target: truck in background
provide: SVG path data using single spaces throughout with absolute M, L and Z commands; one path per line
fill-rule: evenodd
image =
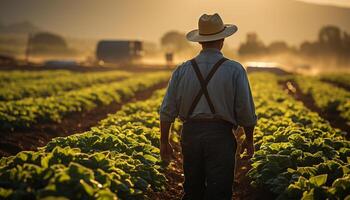
M 137 40 L 103 40 L 98 42 L 96 50 L 96 58 L 99 64 L 130 64 L 138 62 L 142 57 L 143 53 L 142 42 Z

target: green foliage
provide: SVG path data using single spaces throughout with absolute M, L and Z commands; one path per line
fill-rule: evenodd
M 319 78 L 314 77 L 296 76 L 295 79 L 300 87 L 303 94 L 307 95 L 311 95 L 314 100 L 316 105 L 324 111 L 333 114 L 339 113 L 341 117 L 345 119 L 350 124 L 350 92 L 344 89 L 335 86 L 331 84 L 320 81 Z
M 27 81 L 28 84 L 31 81 L 36 81 L 40 80 L 49 79 L 57 77 L 67 77 L 72 76 L 75 74 L 73 72 L 66 70 L 54 70 L 56 71 L 48 70 L 38 71 L 34 72 L 30 71 L 25 71 L 15 70 L 13 71 L 1 71 L 0 74 L 0 86 L 4 87 L 5 86 L 9 84 L 16 84 L 16 82 L 23 82 Z
M 37 152 L 25 151 L 19 153 L 15 156 L 0 158 L 0 197 L 10 199 L 47 199 L 51 198 L 86 199 L 145 199 L 145 191 L 163 191 L 166 179 L 164 175 L 165 165 L 160 161 L 159 150 L 159 131 L 158 110 L 164 91 L 158 91 L 147 101 L 126 104 L 118 113 L 109 116 L 90 130 L 80 134 L 55 138 Z M 259 120 L 255 132 L 255 144 L 256 152 L 252 160 L 252 168 L 248 174 L 254 186 L 270 190 L 280 199 L 350 199 L 350 142 L 345 140 L 342 132 L 331 127 L 328 122 L 309 110 L 300 102 L 296 101 L 279 87 L 277 77 L 271 74 L 257 73 L 249 75 Z M 74 99 L 75 105 L 81 109 L 86 105 L 96 106 L 117 99 L 132 97 L 135 91 L 143 89 L 166 79 L 168 75 L 164 72 L 133 79 L 132 83 L 128 81 L 96 87 L 94 91 L 87 89 L 77 93 L 70 93 L 70 98 Z M 108 96 L 117 91 L 118 97 L 114 96 L 105 99 L 104 95 Z M 178 121 L 173 127 L 177 132 L 179 128 Z M 172 137 L 175 142 L 178 137 Z M 49 110 L 56 110 L 54 106 Z M 88 102 L 80 104 L 76 102 Z
M 348 157 L 350 157 L 350 142 L 346 141 L 340 131 L 332 128 L 327 122 L 314 113 L 304 107 L 301 103 L 296 101 L 281 89 L 278 84 L 278 78 L 270 74 L 256 73 L 250 75 L 251 84 L 256 106 L 256 111 L 259 118 L 257 127 L 255 133 L 255 147 L 257 149 L 253 158 L 252 168 L 248 174 L 251 179 L 254 186 L 267 189 L 276 194 L 279 199 L 344 199 L 349 192 L 350 188 L 345 177 L 349 176 L 349 166 Z M 342 184 L 337 185 L 338 182 Z
M 320 79 L 325 81 L 329 81 L 343 86 L 348 87 L 350 88 L 350 74 L 348 73 L 335 73 L 333 74 L 324 74 L 320 76 Z
M 166 81 L 169 77 L 169 72 L 157 72 L 153 73 L 140 75 L 135 75 L 135 77 L 122 81 L 103 84 L 98 84 L 93 86 L 71 91 L 64 92 L 50 97 L 27 98 L 16 101 L 11 101 L 0 103 L 0 129 L 9 129 L 29 127 L 36 123 L 43 122 L 52 122 L 50 121 L 60 122 L 63 117 L 68 114 L 85 110 L 90 110 L 100 105 L 107 105 L 113 102 L 119 103 L 124 100 L 132 98 L 136 92 L 144 90 L 161 82 Z
M 73 90 L 77 90 L 82 88 L 91 86 L 96 84 L 100 84 L 112 82 L 120 80 L 122 78 L 126 78 L 131 76 L 131 74 L 127 72 L 121 71 L 107 72 L 78 73 L 71 73 L 65 74 L 54 72 L 50 72 L 57 76 L 53 76 L 47 73 L 47 77 L 41 77 L 42 72 L 32 72 L 30 75 L 24 72 L 2 72 L 0 75 L 0 85 L 2 86 L 0 89 L 0 101 L 20 100 L 26 98 L 45 97 L 49 96 L 56 95 L 63 92 Z M 22 74 L 20 73 L 23 73 L 27 75 L 24 79 Z M 35 79 L 29 78 L 32 76 L 37 78 Z M 7 76 L 10 77 L 8 80 Z
M 99 125 L 86 132 L 65 137 L 59 137 L 54 139 L 44 147 L 37 152 L 27 151 L 20 152 L 15 156 L 7 157 L 0 159 L 0 197 L 9 199 L 24 198 L 35 198 L 39 199 L 57 197 L 73 199 L 145 199 L 144 192 L 148 190 L 160 191 L 165 189 L 164 184 L 166 179 L 163 173 L 164 168 L 159 155 L 159 136 L 158 107 L 163 93 L 156 93 L 153 97 L 146 101 L 127 104 L 118 112 L 101 121 Z

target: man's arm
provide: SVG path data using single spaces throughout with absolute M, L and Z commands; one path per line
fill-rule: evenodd
M 161 159 L 164 161 L 169 162 L 173 153 L 173 149 L 169 141 L 169 136 L 170 128 L 172 123 L 170 122 L 164 121 L 160 121 L 161 138 L 160 139 L 160 149 Z
M 245 139 L 242 144 L 241 152 L 240 153 L 242 154 L 246 148 L 248 156 L 250 159 L 253 156 L 254 152 L 254 142 L 253 135 L 255 126 L 250 126 L 248 127 L 242 127 L 244 128 L 245 136 L 246 136 Z
M 163 143 L 169 142 L 169 136 L 170 128 L 172 123 L 170 122 L 164 121 L 160 121 L 161 138 L 161 142 L 165 142 Z
M 242 144 L 241 154 L 246 148 L 249 157 L 252 157 L 254 153 L 254 145 L 253 136 L 254 130 L 257 120 L 254 103 L 252 96 L 250 87 L 246 72 L 243 67 L 242 68 L 237 77 L 235 81 L 236 88 L 235 103 L 235 110 L 237 123 L 244 128 L 244 130 L 246 137 Z
M 178 68 L 176 69 L 172 75 L 171 80 L 170 78 L 169 84 L 160 109 L 160 129 L 161 133 L 160 146 L 160 151 L 161 159 L 166 162 L 170 161 L 173 151 L 173 150 L 169 141 L 170 128 L 172 123 L 174 121 L 178 114 L 178 105 L 176 101 L 176 93 L 178 81 Z
M 246 135 L 246 140 L 249 142 L 253 142 L 253 135 L 255 126 L 251 126 L 249 127 L 244 127 L 245 137 Z

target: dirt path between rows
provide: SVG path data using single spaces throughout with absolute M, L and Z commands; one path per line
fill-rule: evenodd
M 324 79 L 321 79 L 321 81 L 328 83 L 340 88 L 344 89 L 348 91 L 350 91 L 350 86 L 348 85 L 333 81 Z
M 288 80 L 284 81 L 281 81 L 280 84 L 283 88 L 285 90 L 292 96 L 297 100 L 303 102 L 304 105 L 309 109 L 314 112 L 317 112 L 322 118 L 326 119 L 330 123 L 332 127 L 338 128 L 343 131 L 347 132 L 350 128 L 345 119 L 342 118 L 339 113 L 332 113 L 323 111 L 323 110 L 316 106 L 315 102 L 312 96 L 310 95 L 304 95 L 301 91 L 297 83 L 293 80 Z M 350 136 L 348 132 L 345 138 L 350 139 Z
M 236 137 L 238 146 L 236 152 L 236 160 L 235 179 L 233 187 L 233 194 L 232 199 L 237 200 L 244 200 L 269 199 L 274 199 L 271 194 L 265 191 L 259 191 L 254 188 L 250 185 L 251 180 L 245 175 L 251 168 L 251 161 L 245 157 L 241 158 L 239 154 L 242 141 L 243 141 L 241 136 L 245 133 L 240 129 L 235 133 Z M 163 192 L 154 192 L 150 191 L 146 194 L 149 199 L 156 200 L 176 200 L 181 199 L 182 195 L 182 185 L 184 178 L 182 165 L 183 163 L 181 151 L 181 147 L 179 143 L 172 143 L 174 150 L 174 158 L 170 164 L 165 172 L 165 174 L 168 180 L 165 186 L 166 190 Z
M 35 150 L 39 147 L 46 145 L 52 138 L 62 136 L 67 136 L 72 134 L 86 131 L 97 124 L 101 120 L 107 117 L 108 114 L 113 113 L 121 109 L 122 105 L 127 103 L 132 102 L 148 99 L 152 95 L 155 90 L 160 89 L 166 87 L 167 82 L 163 82 L 141 92 L 137 92 L 135 96 L 131 99 L 123 101 L 120 103 L 113 103 L 109 105 L 105 106 L 99 106 L 92 110 L 79 113 L 73 113 L 64 118 L 61 123 L 51 123 L 34 125 L 33 127 L 29 129 L 17 130 L 13 132 L 0 132 L 0 157 L 14 155 L 19 152 L 25 150 Z

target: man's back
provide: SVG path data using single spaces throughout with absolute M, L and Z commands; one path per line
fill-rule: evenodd
M 248 126 L 255 123 L 256 119 L 254 112 L 254 104 L 250 92 L 248 80 L 244 68 L 237 62 L 231 60 L 227 60 L 222 63 L 209 82 L 207 86 L 208 93 L 216 111 L 215 117 L 211 112 L 204 94 L 198 103 L 195 107 L 193 113 L 189 118 L 219 118 L 229 122 L 235 125 L 239 124 L 243 126 Z M 179 118 L 185 121 L 192 102 L 201 87 L 198 79 L 190 61 L 186 61 L 175 70 L 173 74 L 169 90 L 161 108 L 161 116 L 169 116 L 172 118 L 174 114 L 178 114 Z M 204 49 L 194 58 L 197 64 L 203 77 L 206 78 L 213 67 L 224 55 L 217 49 Z M 169 107 L 167 99 L 176 99 L 173 108 Z M 167 98 L 171 91 L 175 91 L 175 98 Z M 169 108 L 173 111 L 167 114 Z

